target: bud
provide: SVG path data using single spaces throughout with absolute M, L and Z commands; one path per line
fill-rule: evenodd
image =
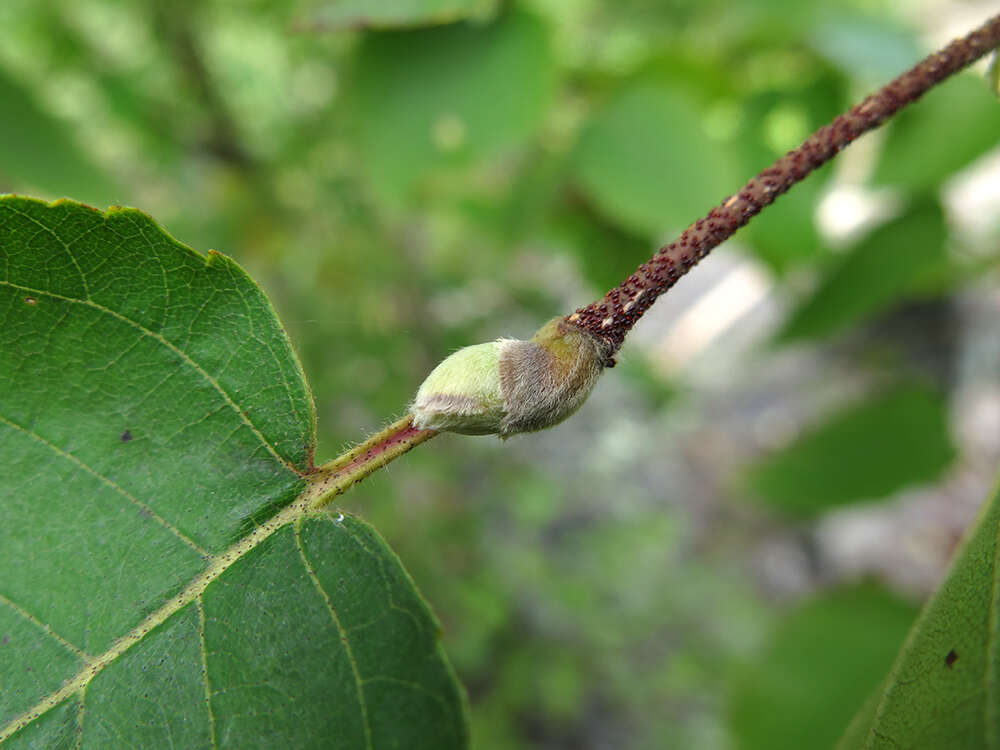
M 555 318 L 541 328 L 530 341 L 503 339 L 460 349 L 440 363 L 430 374 L 419 389 L 411 409 L 416 427 L 470 434 L 497 434 L 505 438 L 517 433 L 543 429 L 561 422 L 577 410 L 587 398 L 604 366 L 610 362 L 606 345 L 593 335 L 571 324 L 564 318 Z
M 501 340 L 462 348 L 443 360 L 430 374 L 419 388 L 411 410 L 414 416 L 414 425 L 420 429 L 446 430 L 468 434 L 489 434 L 498 432 L 504 413 L 504 407 L 500 380 L 499 359 L 506 340 Z

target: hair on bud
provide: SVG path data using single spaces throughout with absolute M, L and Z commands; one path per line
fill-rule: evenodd
M 491 434 L 499 431 L 504 411 L 499 368 L 500 352 L 506 340 L 500 340 L 462 348 L 452 354 L 435 367 L 420 387 L 411 408 L 415 426 L 421 429 L 445 430 L 467 434 Z
M 561 422 L 577 410 L 589 395 L 604 367 L 611 362 L 607 346 L 601 339 L 562 318 L 548 321 L 530 340 L 499 339 L 493 342 L 466 347 L 447 357 L 430 374 L 421 386 L 411 407 L 415 425 L 420 429 L 444 430 L 466 434 L 497 434 L 505 438 L 517 433 L 540 430 Z

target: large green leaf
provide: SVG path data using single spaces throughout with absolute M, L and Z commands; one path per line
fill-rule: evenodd
M 0 189 L 31 189 L 42 190 L 56 197 L 72 195 L 94 203 L 107 203 L 116 200 L 116 189 L 111 179 L 97 167 L 74 137 L 69 126 L 48 112 L 37 100 L 30 88 L 13 79 L 0 68 Z
M 1000 552 L 1000 490 L 983 511 L 959 551 L 943 584 L 926 606 L 909 635 L 879 694 L 866 704 L 838 746 L 840 750 L 907 748 L 911 750 L 938 750 L 942 748 L 994 748 L 1000 746 L 1000 650 L 1000 568 L 997 563 Z
M 732 190 L 740 176 L 724 146 L 706 135 L 704 122 L 694 101 L 682 91 L 654 81 L 642 81 L 629 86 L 595 116 L 582 137 L 574 157 L 574 172 L 579 185 L 600 210 L 626 228 L 644 235 L 659 238 L 666 230 L 682 228 L 706 213 Z
M 404 198 L 421 178 L 437 167 L 488 157 L 503 147 L 516 144 L 534 131 L 546 109 L 554 87 L 555 71 L 547 30 L 535 16 L 520 12 L 508 12 L 488 26 L 465 24 L 413 31 L 373 34 L 366 38 L 358 54 L 354 93 L 361 126 L 358 138 L 365 169 L 384 196 Z
M 297 498 L 313 470 L 314 416 L 311 396 L 289 342 L 262 292 L 233 261 L 215 252 L 204 257 L 175 241 L 146 216 L 129 208 L 102 213 L 73 202 L 51 203 L 8 197 L 0 200 L 0 504 L 5 519 L 0 534 L 0 740 L 13 747 L 168 747 L 463 747 L 466 735 L 461 694 L 437 640 L 438 626 L 400 564 L 371 528 L 351 517 L 298 513 Z
M 821 512 L 829 507 L 854 501 L 878 498 L 906 486 L 934 480 L 953 461 L 955 450 L 948 430 L 946 405 L 938 394 L 924 386 L 906 384 L 872 399 L 846 407 L 782 450 L 764 459 L 751 470 L 748 483 L 755 494 L 783 512 L 792 515 L 805 516 Z
M 731 723 L 740 748 L 747 750 L 799 750 L 803 748 L 829 748 L 835 743 L 849 718 L 885 673 L 915 617 L 915 608 L 878 586 L 865 583 L 820 594 L 782 618 L 745 673 L 737 679 L 730 710 Z
M 793 311 L 779 335 L 779 340 L 788 341 L 832 335 L 862 321 L 900 301 L 924 295 L 934 280 L 946 275 L 948 269 L 945 243 L 946 230 L 940 206 L 935 203 L 922 203 L 914 206 L 902 216 L 883 225 L 855 246 L 822 280 L 816 290 Z

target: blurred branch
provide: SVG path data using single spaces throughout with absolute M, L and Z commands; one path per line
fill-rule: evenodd
M 187 4 L 172 4 L 159 0 L 152 0 L 152 9 L 155 26 L 160 30 L 178 66 L 196 94 L 209 120 L 209 132 L 205 145 L 208 151 L 222 161 L 243 169 L 254 169 L 256 161 L 241 139 L 234 119 L 205 61 L 191 24 L 196 9 Z
M 568 321 L 593 334 L 606 343 L 611 354 L 619 349 L 627 333 L 658 296 L 670 288 L 709 252 L 731 236 L 764 208 L 816 169 L 823 165 L 859 136 L 877 127 L 939 83 L 1000 46 L 1000 14 L 969 34 L 930 56 L 810 136 L 801 146 L 785 155 L 748 182 L 737 194 L 727 198 L 704 218 L 691 225 L 672 243 L 662 248 L 619 285 L 598 300 L 570 315 Z

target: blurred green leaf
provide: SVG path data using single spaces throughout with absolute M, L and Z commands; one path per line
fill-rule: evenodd
M 820 283 L 815 291 L 794 309 L 778 336 L 779 342 L 827 336 L 843 330 L 899 301 L 917 296 L 926 290 L 928 284 L 947 270 L 946 229 L 940 206 L 936 203 L 919 203 L 902 216 L 883 225 L 870 234 L 840 259 Z
M 935 480 L 953 460 L 955 451 L 948 429 L 948 413 L 943 399 L 931 389 L 916 384 L 899 386 L 870 400 L 854 404 L 832 415 L 786 448 L 764 459 L 751 470 L 747 481 L 753 493 L 782 512 L 795 516 L 811 516 L 833 506 L 860 500 L 879 498 L 906 486 Z
M 776 273 L 780 274 L 818 255 L 823 247 L 815 219 L 818 202 L 830 171 L 824 168 L 820 174 L 812 175 L 797 185 L 795 189 L 781 196 L 746 227 L 745 238 L 749 240 L 751 251 Z
M 462 748 L 467 742 L 463 698 L 439 643 L 439 625 L 396 557 L 368 524 L 345 516 L 291 514 L 260 530 L 263 523 L 305 490 L 315 444 L 315 416 L 308 386 L 287 337 L 264 294 L 233 260 L 217 253 L 202 256 L 172 238 L 147 216 L 129 208 L 102 213 L 67 200 L 51 204 L 9 196 L 0 199 L 0 445 L 0 567 L 11 572 L 0 583 L 0 739 L 6 748 L 213 747 L 329 747 L 333 736 L 338 747 Z
M 843 15 L 830 16 L 819 22 L 810 36 L 811 45 L 832 62 L 861 80 L 875 83 L 895 77 L 916 63 L 924 54 L 914 32 L 889 19 L 855 15 L 846 11 Z
M 545 233 L 550 244 L 574 258 L 595 288 L 601 291 L 615 286 L 655 252 L 656 248 L 650 241 L 638 238 L 594 213 L 571 206 L 553 214 Z
M 697 102 L 681 91 L 649 80 L 632 85 L 617 95 L 591 120 L 578 145 L 574 161 L 575 178 L 583 191 L 601 211 L 628 230 L 659 239 L 665 231 L 681 229 L 704 215 L 734 189 L 739 178 L 727 146 L 707 136 Z
M 1000 668 L 1000 614 L 998 610 L 1000 532 L 1000 490 L 984 508 L 956 556 L 945 581 L 925 607 L 898 656 L 879 695 L 864 708 L 838 746 L 838 750 L 874 750 L 905 747 L 914 750 L 938 750 L 944 748 L 995 748 L 1000 737 L 1000 686 L 997 675 Z
M 741 131 L 741 145 L 746 154 L 745 176 L 755 174 L 799 144 L 812 132 L 833 119 L 846 104 L 846 81 L 843 76 L 819 61 L 812 61 L 813 78 L 796 89 L 785 87 L 756 94 L 742 105 L 745 124 Z M 819 254 L 823 249 L 816 222 L 817 207 L 832 172 L 833 164 L 823 167 L 800 183 L 753 219 L 740 235 L 741 241 L 748 241 L 751 251 L 779 275 Z
M 112 204 L 118 199 L 117 189 L 108 175 L 100 169 L 73 136 L 69 125 L 46 111 L 30 90 L 16 81 L 0 67 L 0 174 L 0 192 L 7 190 L 25 191 L 31 189 L 40 190 L 54 197 L 74 197 L 101 206 Z
M 308 24 L 322 29 L 333 28 L 396 28 L 449 23 L 470 17 L 483 17 L 495 8 L 498 0 L 338 0 L 319 4 L 315 9 L 307 12 Z
M 914 191 L 931 191 L 939 189 L 944 180 L 998 144 L 1000 140 L 1000 103 L 983 85 L 979 76 L 961 73 L 895 117 L 889 125 L 886 140 L 872 180 L 875 184 L 896 186 Z
M 517 144 L 535 131 L 546 111 L 553 92 L 555 73 L 547 28 L 535 17 L 522 12 L 509 12 L 487 27 L 465 24 L 415 31 L 372 34 L 365 39 L 356 59 L 357 74 L 353 83 L 360 131 L 358 135 L 364 166 L 382 194 L 397 199 L 405 197 L 419 179 L 437 167 L 488 157 L 503 147 Z
M 916 615 L 916 609 L 877 585 L 865 584 L 820 594 L 780 620 L 746 674 L 738 679 L 730 703 L 730 724 L 738 746 L 744 750 L 800 750 L 804 748 L 830 748 L 836 741 L 846 723 L 886 671 Z
M 988 70 L 987 77 L 988 83 L 992 92 L 998 97 L 1000 97 L 1000 50 L 996 50 L 993 54 Z

